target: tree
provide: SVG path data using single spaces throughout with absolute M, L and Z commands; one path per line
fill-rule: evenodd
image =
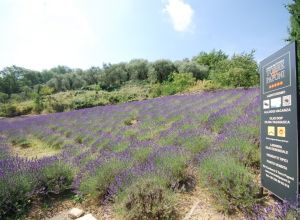
M 62 74 L 71 73 L 72 71 L 72 69 L 66 66 L 60 66 L 60 65 L 56 67 L 50 69 L 51 72 L 58 74 Z
M 126 63 L 119 63 L 117 64 L 106 64 L 103 66 L 104 70 L 104 74 L 102 76 L 101 74 L 100 83 L 102 88 L 105 89 L 110 90 L 118 88 L 125 82 L 129 80 L 129 74 L 126 68 Z
M 149 75 L 148 77 L 151 82 L 156 83 L 158 82 L 161 83 L 166 80 L 167 80 L 170 75 L 174 72 L 179 72 L 174 64 L 174 63 L 169 60 L 158 60 L 153 63 L 151 63 L 149 71 Z
M 179 73 L 192 73 L 192 74 L 194 78 L 202 80 L 207 78 L 208 76 L 208 66 L 198 64 L 196 61 L 192 61 L 186 60 L 184 61 L 180 61 L 176 63 L 177 68 Z
M 244 87 L 248 87 L 252 86 L 257 85 L 259 81 L 258 66 L 254 58 L 254 51 L 250 52 L 252 53 L 234 54 L 230 60 L 224 60 L 220 62 L 217 66 L 215 70 L 210 73 L 210 79 L 224 86 Z
M 173 73 L 171 76 L 172 83 L 178 91 L 182 91 L 188 87 L 194 85 L 196 81 L 196 79 L 194 78 L 192 73 Z
M 149 70 L 148 61 L 143 59 L 133 59 L 135 60 L 131 60 L 126 66 L 127 69 L 131 80 L 146 80 L 148 76 Z
M 199 55 L 194 57 L 193 60 L 197 62 L 197 63 L 201 65 L 205 65 L 209 67 L 209 70 L 214 70 L 219 62 L 220 62 L 224 60 L 228 59 L 228 55 L 227 55 L 221 50 L 215 51 L 217 50 L 212 50 L 212 51 L 208 53 L 206 52 L 200 52 L 200 54 Z
M 290 19 L 289 38 L 286 40 L 290 41 L 293 41 L 300 40 L 300 1 L 298 0 L 293 0 L 293 3 L 289 4 L 286 6 L 288 10 L 291 15 Z
M 21 87 L 19 79 L 23 76 L 22 75 L 23 71 L 22 68 L 15 66 L 10 66 L 12 67 L 7 67 L 3 69 L 0 73 L 1 80 L 0 83 L 0 92 L 2 92 L 8 94 L 19 93 L 20 91 L 20 87 Z

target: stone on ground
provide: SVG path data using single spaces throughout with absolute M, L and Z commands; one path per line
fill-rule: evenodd
M 86 214 L 88 215 L 84 215 L 84 216 L 77 219 L 78 220 L 98 220 L 91 214 Z
M 78 208 L 73 208 L 68 212 L 68 216 L 72 219 L 76 219 L 80 217 L 84 214 L 84 211 Z

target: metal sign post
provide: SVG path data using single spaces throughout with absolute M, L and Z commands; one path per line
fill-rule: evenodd
M 299 192 L 299 174 L 298 125 L 298 93 L 297 60 L 297 43 L 293 42 L 262 61 L 260 65 L 261 95 L 261 173 L 261 180 L 262 186 L 281 199 L 292 203 L 296 202 Z

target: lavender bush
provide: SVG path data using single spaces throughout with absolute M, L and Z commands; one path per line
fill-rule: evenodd
M 194 186 L 196 178 L 193 173 L 189 173 L 189 167 L 197 167 L 200 171 L 205 169 L 205 162 L 207 158 L 213 158 L 217 155 L 222 154 L 230 155 L 247 178 L 257 171 L 259 163 L 258 151 L 259 105 L 259 99 L 258 88 L 246 89 L 224 90 L 194 94 L 177 95 L 116 105 L 111 105 L 84 109 L 68 112 L 20 118 L 6 119 L 0 121 L 0 182 L 11 181 L 9 176 L 21 177 L 31 175 L 32 184 L 24 192 L 20 189 L 18 193 L 22 194 L 27 199 L 37 195 L 48 187 L 50 192 L 60 192 L 71 187 L 75 194 L 89 198 L 94 198 L 98 203 L 115 201 L 116 196 L 130 188 L 142 176 L 150 176 L 154 178 L 165 178 L 167 183 L 164 190 L 175 189 L 179 186 L 183 189 L 191 188 L 184 185 Z M 40 159 L 34 158 L 23 159 L 10 152 L 13 144 L 18 145 L 29 137 L 37 140 L 47 148 L 60 149 L 60 153 L 54 156 L 45 157 Z M 246 187 L 242 195 L 248 198 L 253 198 L 254 194 L 251 190 L 256 187 L 251 185 Z M 247 199 L 247 208 L 255 204 L 257 200 Z M 6 184 L 2 184 L 0 190 L 10 193 Z M 243 199 L 237 204 L 232 202 L 231 206 L 242 207 Z M 216 167 L 211 167 L 212 171 L 216 176 L 220 174 Z M 230 181 L 238 182 L 238 176 L 232 175 Z M 55 165 L 62 161 L 65 169 L 61 169 Z M 48 179 L 46 173 L 53 173 L 53 178 Z M 232 198 L 228 197 L 226 203 L 231 202 Z M 7 197 L 1 196 L 1 202 Z M 2 212 L 6 209 L 0 205 Z M 239 192 L 232 192 L 234 196 Z M 49 184 L 40 184 L 41 181 Z M 209 187 L 214 185 L 207 183 Z

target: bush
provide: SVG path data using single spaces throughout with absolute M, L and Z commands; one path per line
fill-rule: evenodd
M 177 69 L 173 62 L 169 60 L 158 60 L 150 64 L 150 66 L 148 74 L 148 78 L 150 82 L 155 83 L 161 83 L 164 81 L 168 80 L 170 74 L 171 75 L 173 72 L 177 72 Z
M 202 80 L 207 78 L 208 76 L 209 67 L 207 66 L 198 64 L 196 61 L 177 61 L 176 64 L 177 68 L 179 73 L 192 73 L 195 78 L 199 80 L 199 79 Z
M 254 59 L 254 50 L 248 54 L 246 53 L 238 55 L 234 55 L 230 60 L 224 60 L 218 63 L 214 71 L 211 72 L 209 76 L 213 81 L 219 83 L 223 86 L 245 87 L 249 87 L 257 85 L 259 81 L 258 67 L 256 62 Z
M 19 115 L 23 115 L 30 114 L 34 108 L 34 103 L 31 101 L 27 101 L 19 103 L 16 109 L 17 110 L 17 114 Z
M 199 174 L 200 172 L 200 181 L 211 190 L 212 194 L 216 199 L 217 204 L 221 210 L 231 214 L 239 209 L 251 211 L 251 207 L 258 202 L 259 199 L 257 197 L 259 189 L 257 185 L 253 182 L 254 177 L 252 175 L 245 166 L 241 164 L 235 159 L 227 155 L 218 154 L 206 160 L 201 164 Z
M 116 201 L 116 207 L 122 219 L 135 220 L 144 219 L 142 220 L 162 219 L 177 219 L 178 216 L 174 207 L 174 196 L 170 190 L 166 188 L 165 181 L 159 177 L 153 176 L 143 177 L 139 179 L 133 184 L 123 191 L 118 197 Z
M 171 155 L 173 156 L 168 156 L 160 157 L 156 159 L 156 166 L 158 167 L 159 171 L 164 177 L 166 180 L 168 187 L 174 190 L 184 191 L 188 191 L 192 190 L 195 186 L 196 182 L 195 179 L 196 179 L 194 174 L 188 165 L 188 161 L 189 157 L 185 155 Z
M 0 93 L 0 103 L 6 103 L 8 100 L 9 99 L 9 95 L 5 93 L 1 92 Z
M 60 194 L 66 192 L 66 191 L 71 189 L 71 185 L 74 177 L 74 172 L 72 167 L 68 164 L 61 161 L 59 161 L 42 169 L 40 179 L 39 177 L 39 182 L 38 186 L 39 194 L 45 195 L 54 194 Z
M 22 216 L 26 209 L 26 208 L 30 203 L 31 194 L 33 190 L 36 183 L 34 178 L 27 173 L 22 174 L 18 173 L 11 176 L 2 177 L 0 180 L 0 219 L 5 219 L 9 216 L 13 216 L 18 217 Z
M 190 88 L 187 89 L 188 92 L 192 92 L 205 91 L 212 91 L 224 88 L 226 87 L 222 86 L 218 83 L 214 81 L 210 80 L 198 80 L 195 84 L 195 85 L 190 87 Z
M 192 73 L 174 73 L 169 76 L 169 81 L 167 81 L 161 84 L 153 84 L 150 89 L 150 97 L 154 98 L 155 97 L 171 95 L 173 95 L 179 92 L 181 92 L 185 90 L 189 87 L 195 84 L 196 81 Z
M 196 80 L 193 76 L 193 74 L 191 73 L 173 73 L 171 77 L 172 83 L 175 87 L 177 91 L 183 91 L 189 87 L 195 84 Z
M 1 104 L 0 115 L 0 116 L 5 117 L 13 117 L 18 116 L 18 114 L 16 106 L 15 106 L 12 104 L 3 104 L 2 106 Z
M 92 198 L 93 199 L 100 199 L 104 196 L 109 185 L 113 180 L 114 177 L 123 169 L 128 168 L 128 163 L 120 161 L 112 160 L 99 167 L 94 171 L 96 172 L 91 173 L 90 176 L 85 177 L 80 184 L 79 189 L 80 192 L 85 195 Z
M 249 141 L 245 140 L 242 140 L 238 138 L 229 138 L 224 144 L 225 149 L 229 150 L 230 153 L 243 164 L 246 166 L 249 166 L 256 169 L 259 169 L 260 165 L 260 155 L 259 148 Z

